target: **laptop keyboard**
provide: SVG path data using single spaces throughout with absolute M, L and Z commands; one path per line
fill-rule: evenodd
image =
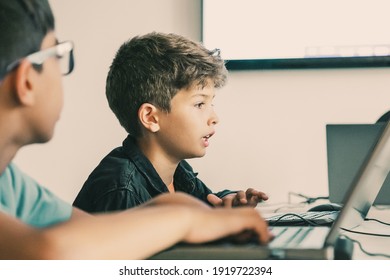
M 323 226 L 330 226 L 334 222 L 338 215 L 339 211 L 321 211 L 317 212 L 311 212 L 293 213 L 289 213 L 277 214 L 273 216 L 266 218 L 269 225 L 274 226 L 281 225 L 279 226 L 286 225 L 300 225 Z
M 291 227 L 285 228 L 287 227 L 272 227 L 270 231 L 274 234 L 274 238 L 270 244 L 270 247 L 298 247 L 298 246 L 302 241 L 313 229 L 313 227 Z

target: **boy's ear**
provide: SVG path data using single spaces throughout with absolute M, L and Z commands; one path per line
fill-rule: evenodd
M 140 107 L 138 111 L 138 116 L 139 120 L 144 127 L 148 130 L 152 132 L 157 132 L 160 128 L 158 120 L 158 109 L 153 105 L 149 103 L 145 103 L 140 106 Z
M 33 75 L 36 74 L 31 63 L 24 59 L 19 65 L 15 71 L 15 97 L 20 104 L 28 106 L 33 105 L 35 100 L 35 96 L 33 90 Z

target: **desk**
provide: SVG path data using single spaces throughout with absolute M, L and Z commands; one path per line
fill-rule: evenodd
M 364 221 L 361 225 L 353 229 L 353 231 L 360 232 L 388 235 L 387 237 L 375 236 L 349 232 L 342 230 L 340 233 L 348 237 L 361 243 L 364 250 L 370 253 L 390 255 L 390 226 L 382 224 L 376 221 Z M 300 212 L 305 211 L 315 205 L 285 204 L 271 204 L 267 205 L 266 203 L 258 206 L 257 208 L 264 218 L 275 214 L 275 210 L 277 213 Z M 386 223 L 390 223 L 390 207 L 388 206 L 380 207 L 371 207 L 371 208 L 367 216 L 368 219 L 376 219 Z M 375 259 L 390 260 L 390 259 L 383 256 L 371 256 L 364 253 L 359 247 L 357 243 L 354 243 L 354 249 L 352 259 L 359 260 L 373 260 Z
M 222 243 L 214 243 L 195 245 L 180 244 L 151 257 L 151 259 L 162 260 L 160 259 L 171 260 L 264 260 L 270 258 L 270 252 L 269 248 L 252 243 L 239 245 L 228 242 L 227 243 L 222 240 Z M 357 232 L 371 233 L 387 235 L 386 237 L 377 236 L 373 236 L 340 230 L 340 235 L 344 235 L 353 240 L 359 241 L 364 250 L 370 253 L 381 254 L 390 256 L 390 226 L 382 224 L 376 221 L 364 221 L 360 226 L 352 229 Z M 255 208 L 260 212 L 263 217 L 272 216 L 276 214 L 287 213 L 301 213 L 314 206 L 313 204 L 292 204 L 284 203 L 274 204 L 262 203 Z M 383 209 L 372 207 L 368 213 L 367 218 L 376 219 L 386 223 L 390 223 L 390 207 Z M 370 260 L 374 259 L 383 260 L 390 260 L 390 258 L 383 256 L 371 256 L 365 253 L 360 249 L 358 244 L 354 242 L 354 248 L 352 256 L 352 260 Z M 321 258 L 325 256 L 315 255 L 315 258 Z M 343 255 L 339 254 L 339 258 L 343 259 Z M 318 250 L 313 252 L 318 254 Z M 351 253 L 351 250 L 346 251 Z
M 352 239 L 359 241 L 362 245 L 363 249 L 371 253 L 382 254 L 390 255 L 390 237 L 386 237 L 367 235 L 343 231 L 340 233 L 344 234 Z M 390 226 L 381 224 L 376 221 L 364 221 L 361 225 L 353 230 L 358 232 L 373 233 L 377 234 L 390 235 Z M 383 222 L 390 223 L 390 208 L 384 209 L 377 209 L 376 207 L 372 207 L 369 212 L 367 218 L 371 218 L 379 220 Z M 355 242 L 353 257 L 353 259 L 357 259 L 361 260 L 368 259 L 390 259 L 382 256 L 370 256 L 361 251 L 361 250 Z

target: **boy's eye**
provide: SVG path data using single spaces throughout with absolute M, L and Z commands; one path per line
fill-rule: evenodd
M 203 102 L 199 102 L 201 103 L 197 103 L 196 102 L 195 107 L 200 109 L 201 108 L 206 104 Z

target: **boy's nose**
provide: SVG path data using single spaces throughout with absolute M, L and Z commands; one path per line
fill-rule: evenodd
M 210 117 L 208 125 L 216 125 L 219 121 L 219 119 L 216 113 L 213 111 L 211 117 Z

